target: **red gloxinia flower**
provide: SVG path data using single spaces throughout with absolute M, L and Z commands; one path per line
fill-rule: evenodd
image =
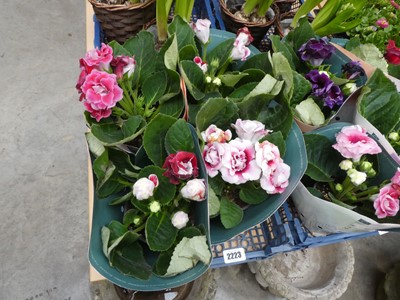
M 386 49 L 385 58 L 389 64 L 399 65 L 400 63 L 400 48 L 397 48 L 394 40 L 389 40 Z
M 179 184 L 179 180 L 184 180 L 197 177 L 198 175 L 198 169 L 197 160 L 195 154 L 190 152 L 180 151 L 175 154 L 171 154 L 166 158 L 163 167 L 166 171 L 162 174 L 167 177 L 168 177 L 171 183 L 176 185 Z

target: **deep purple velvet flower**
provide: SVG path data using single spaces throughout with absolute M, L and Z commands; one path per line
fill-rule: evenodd
M 361 62 L 356 61 L 352 61 L 342 65 L 341 69 L 344 75 L 347 79 L 352 80 L 357 78 L 360 76 L 364 76 L 365 74 L 365 72 L 360 63 Z
M 331 110 L 335 106 L 339 107 L 343 104 L 344 96 L 339 86 L 333 84 L 329 90 L 323 98 L 324 100 L 324 106 L 328 106 Z
M 330 89 L 333 84 L 333 82 L 325 73 L 321 73 L 317 70 L 312 70 L 307 75 L 306 73 L 305 78 L 309 80 L 312 86 L 312 95 L 316 97 L 324 97 L 324 96 Z
M 308 61 L 312 66 L 317 66 L 321 65 L 323 61 L 331 56 L 335 51 L 335 47 L 330 44 L 329 43 L 326 38 L 318 39 L 313 38 L 305 43 L 299 48 L 298 53 L 300 57 L 303 61 Z

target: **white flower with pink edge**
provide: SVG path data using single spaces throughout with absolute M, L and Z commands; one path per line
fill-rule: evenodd
M 209 143 L 217 142 L 222 143 L 229 141 L 232 138 L 232 134 L 230 130 L 223 131 L 216 126 L 214 125 L 210 125 L 205 131 L 201 132 L 201 135 L 204 142 Z
M 239 138 L 247 140 L 249 140 L 253 143 L 257 142 L 260 139 L 272 131 L 268 130 L 265 130 L 265 125 L 258 121 L 237 119 L 235 124 L 232 124 L 232 126 L 235 130 Z
M 275 169 L 270 172 L 263 172 L 263 173 L 260 179 L 260 184 L 263 189 L 269 194 L 279 194 L 283 192 L 289 184 L 290 171 L 290 167 L 281 160 L 281 162 L 277 164 Z
M 154 191 L 156 187 L 157 187 L 159 183 L 158 178 L 155 174 L 152 174 L 147 178 L 144 177 L 139 179 L 134 183 L 133 188 L 133 194 L 136 198 L 138 200 L 146 200 L 153 196 Z
M 211 24 L 210 20 L 206 19 L 198 19 L 196 22 L 191 24 L 192 26 L 193 31 L 194 31 L 196 36 L 200 41 L 201 43 L 205 44 L 209 41 L 210 29 Z
M 231 141 L 227 144 L 225 144 L 225 153 L 222 158 L 222 162 L 223 166 L 219 169 L 223 180 L 229 183 L 238 185 L 253 180 L 259 180 L 261 173 L 261 169 L 257 165 L 255 159 L 255 152 L 253 144 L 250 141 L 237 138 Z
M 181 189 L 181 194 L 183 198 L 195 201 L 201 201 L 205 200 L 206 188 L 205 184 L 204 179 L 192 179 L 187 182 L 185 186 Z
M 224 144 L 216 142 L 213 142 L 215 143 L 205 145 L 204 148 L 203 153 L 203 157 L 207 172 L 208 176 L 212 177 L 211 178 L 215 177 L 222 166 L 222 158 L 225 153 L 225 149 Z
M 280 164 L 282 160 L 280 156 L 280 152 L 278 147 L 272 143 L 268 141 L 263 141 L 262 143 L 256 142 L 255 146 L 256 156 L 256 161 L 257 165 L 261 168 L 263 172 L 268 174 L 275 170 L 277 166 L 277 164 Z

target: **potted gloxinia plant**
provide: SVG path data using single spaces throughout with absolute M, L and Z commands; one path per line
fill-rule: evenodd
M 316 37 L 310 25 L 305 19 L 301 19 L 298 27 L 288 34 L 282 42 L 278 36 L 271 36 L 274 51 L 281 51 L 289 61 L 292 68 L 295 88 L 294 89 L 293 96 L 290 100 L 290 105 L 294 112 L 296 118 L 301 126 L 303 131 L 308 131 L 327 124 L 334 116 L 345 102 L 349 95 L 357 89 L 365 79 L 365 73 L 359 62 L 350 60 L 339 51 L 325 38 L 320 38 Z
M 399 208 L 400 187 L 399 182 L 400 170 L 399 166 L 369 134 L 359 125 L 343 123 L 336 123 L 319 130 L 308 133 L 304 135 L 309 163 L 306 174 L 302 181 L 313 195 L 357 212 L 373 219 L 382 220 L 392 223 L 398 223 L 397 215 Z

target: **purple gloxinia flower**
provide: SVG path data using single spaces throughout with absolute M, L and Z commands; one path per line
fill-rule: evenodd
M 326 93 L 330 90 L 333 84 L 333 82 L 326 74 L 321 72 L 321 73 L 317 70 L 313 70 L 304 76 L 306 77 L 305 78 L 309 80 L 312 86 L 312 95 L 316 97 L 324 97 Z
M 324 100 L 324 106 L 328 106 L 331 110 L 335 106 L 340 106 L 343 104 L 344 96 L 339 86 L 333 84 L 329 90 L 323 98 Z
M 317 66 L 321 65 L 323 61 L 331 56 L 335 51 L 335 47 L 330 44 L 329 43 L 326 38 L 318 39 L 313 38 L 305 43 L 299 48 L 298 53 L 300 57 L 303 61 L 308 61 L 312 66 Z
M 341 69 L 343 73 L 347 79 L 352 80 L 357 78 L 360 76 L 364 76 L 365 74 L 365 72 L 360 63 L 361 62 L 356 61 L 352 61 L 342 65 Z

